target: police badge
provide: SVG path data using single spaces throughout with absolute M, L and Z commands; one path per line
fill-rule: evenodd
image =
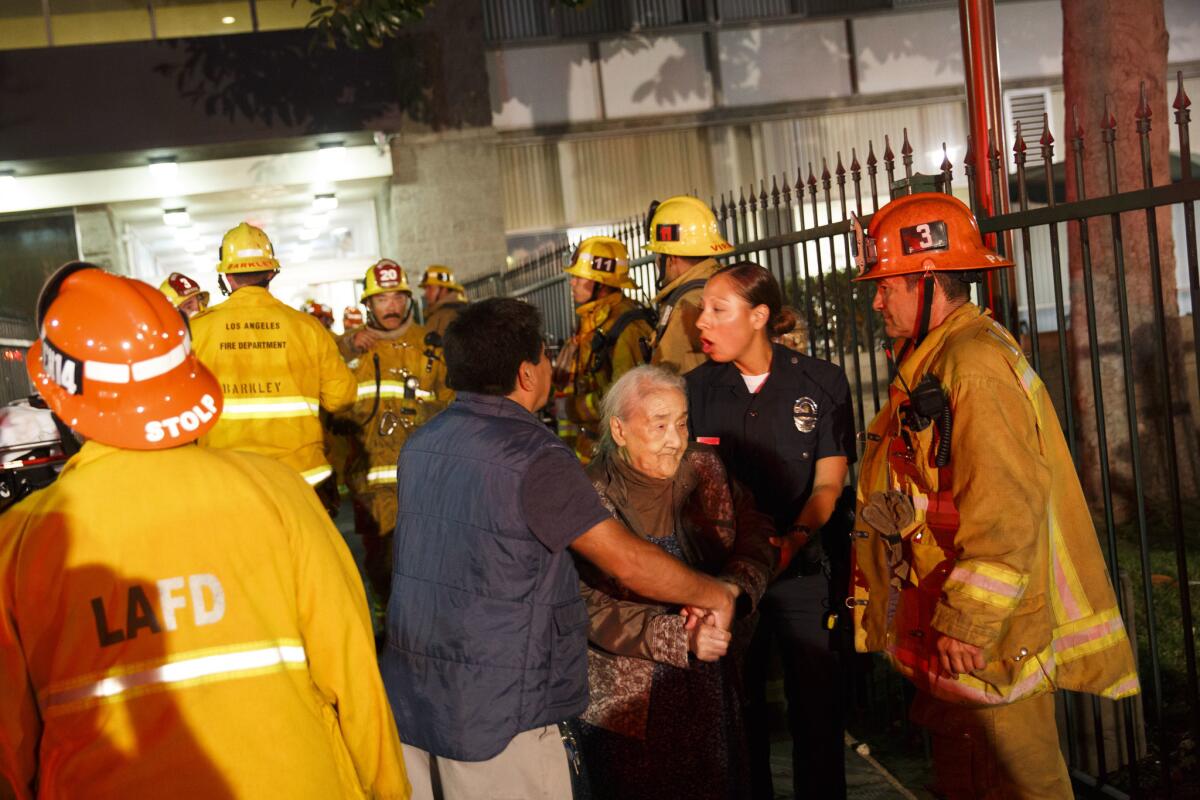
M 794 422 L 796 429 L 802 433 L 808 433 L 813 431 L 817 425 L 818 406 L 815 400 L 809 397 L 800 397 L 795 401 L 793 409 Z

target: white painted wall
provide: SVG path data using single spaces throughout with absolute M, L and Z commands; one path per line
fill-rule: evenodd
M 604 41 L 600 44 L 601 76 L 608 115 L 613 118 L 646 116 L 705 110 L 713 106 L 711 79 L 706 69 L 702 37 L 698 33 L 673 36 L 652 37 L 632 36 Z
M 963 84 L 963 71 L 958 14 L 956 8 L 940 8 L 931 10 L 901 14 L 885 14 L 855 18 L 854 25 L 860 91 L 865 95 Z
M 1195 0 L 1165 0 L 1164 5 L 1166 27 L 1169 35 L 1168 62 L 1173 63 L 1196 60 L 1200 60 L 1200 3 Z
M 1055 0 L 1032 0 L 1028 2 L 1003 3 L 996 6 L 996 22 L 1001 80 L 1009 80 L 1042 77 L 1057 78 L 1062 73 L 1062 44 L 1063 40 L 1061 4 Z
M 594 64 L 590 60 L 586 42 L 552 46 L 491 51 L 486 55 L 493 108 L 493 124 L 500 129 L 528 128 L 545 125 L 584 122 L 601 118 L 600 89 Z
M 849 55 L 846 46 L 845 27 L 842 19 L 822 22 L 724 30 L 718 34 L 719 54 L 724 104 L 728 106 L 752 105 L 850 95 Z

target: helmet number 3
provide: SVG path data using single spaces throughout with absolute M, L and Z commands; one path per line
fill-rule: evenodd
M 905 255 L 931 251 L 943 251 L 949 248 L 946 224 L 942 221 L 933 221 L 903 228 L 900 233 L 903 251 Z

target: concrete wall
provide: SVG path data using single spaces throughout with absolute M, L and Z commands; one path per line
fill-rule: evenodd
M 427 136 L 402 136 L 392 140 L 393 178 L 388 199 L 389 232 L 382 251 L 389 253 L 408 269 L 410 276 L 419 274 L 432 262 L 451 266 L 461 280 L 499 270 L 505 262 L 504 212 L 501 197 L 500 163 L 495 135 L 489 128 Z

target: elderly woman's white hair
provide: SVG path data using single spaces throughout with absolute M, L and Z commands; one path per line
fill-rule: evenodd
M 642 365 L 628 371 L 611 386 L 601 401 L 600 439 L 596 451 L 601 454 L 614 452 L 617 448 L 611 433 L 611 419 L 616 418 L 626 420 L 634 411 L 638 403 L 657 391 L 674 390 L 686 394 L 686 383 L 682 376 L 660 366 Z

